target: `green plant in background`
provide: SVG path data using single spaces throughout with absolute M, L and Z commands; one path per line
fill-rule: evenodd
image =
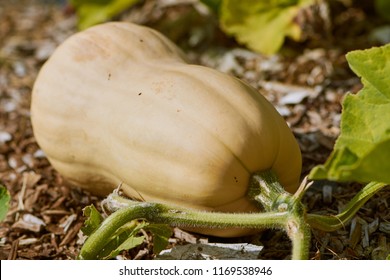
M 298 42 L 302 35 L 302 30 L 300 25 L 296 22 L 296 18 L 302 10 L 311 5 L 315 4 L 316 0 L 279 0 L 265 1 L 243 0 L 238 1 L 232 0 L 199 0 L 213 11 L 219 22 L 221 28 L 226 34 L 231 36 L 251 50 L 265 54 L 273 54 L 278 52 L 283 45 L 286 36 Z M 122 12 L 130 8 L 141 0 L 69 0 L 70 4 L 74 7 L 78 16 L 78 28 L 82 30 L 96 24 L 110 20 Z M 384 19 L 390 20 L 390 1 L 386 0 L 376 0 L 374 4 L 376 12 Z
M 296 40 L 300 39 L 302 31 L 300 27 L 294 20 L 300 10 L 314 2 L 314 0 L 280 0 L 264 1 L 242 0 L 238 1 L 230 0 L 200 0 L 214 12 L 219 19 L 221 29 L 227 34 L 232 36 L 240 43 L 255 51 L 266 54 L 272 54 L 277 52 L 283 44 L 286 36 Z M 75 9 L 79 18 L 78 25 L 78 29 L 84 29 L 91 26 L 111 19 L 118 14 L 136 4 L 140 0 L 70 0 L 71 4 Z
M 286 36 L 299 41 L 302 32 L 301 28 L 294 20 L 300 11 L 314 2 L 313 0 L 284 0 L 262 1 L 243 0 L 239 1 L 229 0 L 202 0 L 202 2 L 211 7 L 219 16 L 220 23 L 221 27 L 225 33 L 234 36 L 237 41 L 245 45 L 250 49 L 265 54 L 274 54 L 280 49 L 284 42 Z
M 72 7 L 74 7 L 78 16 L 78 28 L 82 30 L 87 28 L 93 25 L 104 22 L 111 19 L 120 13 L 129 8 L 140 1 L 138 0 L 69 0 Z

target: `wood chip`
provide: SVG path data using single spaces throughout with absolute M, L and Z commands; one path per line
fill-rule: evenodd
M 12 246 L 8 256 L 8 260 L 15 260 L 17 255 L 19 240 L 16 240 L 12 242 Z
M 83 225 L 83 223 L 81 222 L 79 222 L 68 231 L 63 239 L 59 245 L 60 247 L 63 246 L 68 245 L 77 235 L 79 231 Z
M 46 225 L 44 221 L 41 219 L 36 217 L 36 216 L 29 214 L 24 214 L 21 219 L 14 223 L 12 227 L 15 228 L 19 229 L 24 230 L 35 232 L 37 233 L 41 231 L 44 226 Z

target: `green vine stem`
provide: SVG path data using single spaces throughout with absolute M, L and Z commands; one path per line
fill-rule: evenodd
M 369 183 L 357 193 L 351 201 L 345 206 L 344 210 L 340 214 L 333 216 L 329 216 L 314 214 L 307 214 L 307 220 L 308 224 L 313 228 L 318 229 L 324 231 L 331 232 L 339 229 L 345 226 L 346 223 L 351 220 L 360 208 L 374 195 L 383 188 L 387 186 L 387 184 L 375 182 Z
M 189 227 L 197 227 L 220 228 L 236 227 L 261 228 L 270 227 L 275 228 L 277 227 L 282 228 L 287 223 L 288 213 L 267 213 L 245 214 L 238 214 L 220 213 L 200 211 L 168 206 L 163 204 L 142 202 L 137 202 L 129 200 L 129 205 L 116 211 L 109 216 L 101 225 L 86 241 L 83 246 L 79 255 L 79 259 L 95 259 L 104 248 L 105 245 L 110 241 L 110 237 L 122 226 L 135 219 L 145 219 L 150 222 L 168 224 L 172 226 Z
M 278 212 L 287 212 L 288 214 L 287 223 L 283 226 L 292 243 L 292 259 L 308 259 L 309 255 L 309 250 L 311 235 L 311 230 L 305 219 L 306 217 L 306 210 L 304 206 L 300 201 L 304 193 L 308 186 L 304 179 L 296 194 L 292 195 L 284 190 L 283 186 L 279 182 L 275 174 L 271 171 L 265 171 L 263 172 L 258 172 L 253 174 L 250 181 L 249 186 L 248 196 L 258 202 L 264 209 L 267 213 Z
M 295 195 L 287 193 L 279 183 L 275 175 L 270 171 L 254 173 L 251 178 L 249 185 L 248 196 L 260 205 L 264 212 L 254 213 L 226 213 L 202 211 L 157 203 L 135 201 L 122 197 L 116 192 L 112 193 L 104 200 L 103 208 L 112 214 L 108 216 L 94 233 L 88 237 L 79 254 L 79 259 L 95 259 L 104 253 L 105 247 L 112 239 L 119 228 L 136 219 L 144 219 L 153 223 L 158 223 L 187 228 L 205 227 L 210 228 L 252 228 L 256 229 L 273 228 L 284 229 L 292 242 L 292 259 L 308 259 L 311 236 L 311 228 L 327 231 L 333 231 L 338 229 L 351 219 L 365 202 L 386 185 L 381 183 L 370 183 L 359 192 L 347 205 L 343 212 L 335 216 L 328 216 L 312 214 L 307 214 L 304 205 L 300 202 L 303 194 L 309 185 L 304 181 Z
M 266 212 L 252 213 L 226 213 L 202 211 L 179 207 L 158 203 L 139 202 L 124 198 L 114 192 L 105 201 L 104 207 L 112 213 L 86 241 L 83 246 L 79 255 L 79 259 L 94 259 L 98 257 L 110 239 L 119 228 L 129 222 L 135 219 L 145 219 L 150 222 L 168 224 L 172 226 L 185 227 L 230 228 L 234 227 L 259 229 L 268 228 L 276 228 L 285 229 L 292 242 L 293 248 L 292 259 L 307 259 L 310 240 L 310 231 L 304 219 L 305 210 L 300 202 L 295 200 L 292 195 L 284 191 L 271 171 L 266 172 L 256 173 L 252 178 L 250 186 L 250 196 L 262 205 Z

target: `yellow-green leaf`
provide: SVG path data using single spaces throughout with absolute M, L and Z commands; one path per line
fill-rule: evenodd
M 295 40 L 299 40 L 301 36 L 301 28 L 294 20 L 301 8 L 313 3 L 313 0 L 282 0 L 264 1 L 242 0 L 238 1 L 230 0 L 222 0 L 220 8 L 220 19 L 222 28 L 226 33 L 234 36 L 237 41 L 245 45 L 251 49 L 266 54 L 272 54 L 278 51 L 282 45 L 287 35 Z
M 78 28 L 82 30 L 99 23 L 101 23 L 111 19 L 115 16 L 127 9 L 138 2 L 140 0 L 70 0 L 70 2 L 76 10 L 78 17 Z
M 343 103 L 343 107 L 341 123 L 341 133 L 336 142 L 333 152 L 325 164 L 318 166 L 312 170 L 309 177 L 313 179 L 328 179 L 338 181 L 355 181 L 364 183 L 375 181 L 390 184 L 390 72 L 390 44 L 382 47 L 377 47 L 362 51 L 354 51 L 347 54 L 347 59 L 351 68 L 362 80 L 364 87 L 357 95 L 348 94 Z

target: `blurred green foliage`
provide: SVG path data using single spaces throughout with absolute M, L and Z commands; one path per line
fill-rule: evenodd
M 376 0 L 375 3 L 375 7 L 378 14 L 385 19 L 389 21 L 390 21 L 390 1 L 388 0 Z
M 273 54 L 279 51 L 283 45 L 287 36 L 293 40 L 298 41 L 302 38 L 302 29 L 297 20 L 297 17 L 302 10 L 311 5 L 315 4 L 318 0 L 274 0 L 266 1 L 244 0 L 199 0 L 211 10 L 217 20 L 222 31 L 228 35 L 233 37 L 239 43 L 254 51 L 266 54 Z M 79 18 L 78 25 L 79 29 L 84 29 L 96 24 L 110 20 L 140 1 L 141 0 L 68 0 L 75 9 Z M 371 8 L 375 8 L 376 13 L 385 19 L 390 20 L 390 0 L 375 0 L 367 4 Z M 319 0 L 331 3 L 345 3 L 341 0 Z M 347 5 L 358 5 L 353 0 Z M 183 29 L 184 27 L 177 23 L 177 29 Z M 362 4 L 366 2 L 358 2 Z
M 264 1 L 242 0 L 238 1 L 230 0 L 200 0 L 206 5 L 215 13 L 219 20 L 221 28 L 227 34 L 232 36 L 240 43 L 255 51 L 267 54 L 271 54 L 277 52 L 282 45 L 287 35 L 297 41 L 301 34 L 301 29 L 294 21 L 294 19 L 301 8 L 312 3 L 315 0 L 280 0 Z M 79 18 L 78 25 L 79 29 L 84 29 L 96 24 L 109 20 L 138 2 L 140 0 L 70 0 L 71 5 L 75 8 Z
M 74 7 L 78 16 L 78 27 L 80 30 L 85 29 L 96 24 L 104 22 L 111 19 L 122 12 L 138 2 L 140 0 L 69 0 L 71 5 Z
M 262 1 L 243 0 L 239 1 L 229 0 L 222 0 L 220 7 L 219 16 L 222 29 L 228 34 L 234 36 L 237 41 L 245 45 L 250 49 L 265 54 L 274 54 L 280 49 L 284 42 L 286 36 L 298 41 L 301 37 L 302 29 L 294 20 L 302 8 L 306 7 L 314 2 L 313 0 L 284 0 Z

